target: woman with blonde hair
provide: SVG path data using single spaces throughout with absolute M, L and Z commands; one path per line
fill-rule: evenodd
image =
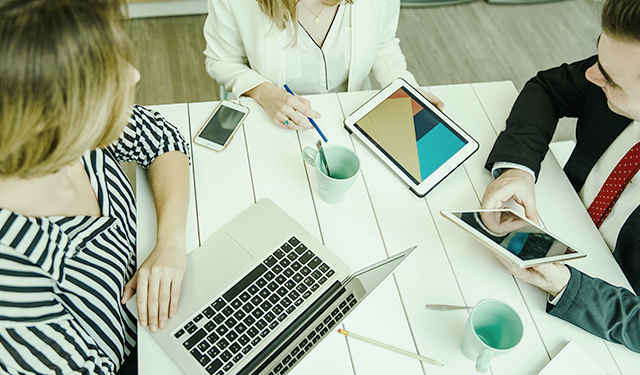
M 260 103 L 276 126 L 297 130 L 308 129 L 312 126 L 306 117 L 317 118 L 321 115 L 312 109 L 309 101 L 297 95 L 293 97 L 282 88 L 285 83 L 298 95 L 348 91 L 358 91 L 364 89 L 370 72 L 383 87 L 400 77 L 417 87 L 417 83 L 413 75 L 407 71 L 405 58 L 400 48 L 396 34 L 401 0 L 208 0 L 209 14 L 205 22 L 204 31 L 206 43 L 206 69 L 208 74 L 236 97 L 245 96 L 251 97 Z M 440 107 L 444 105 L 435 96 L 425 93 L 429 99 Z
M 188 202 L 188 147 L 179 132 L 158 114 L 140 106 L 132 106 L 134 86 L 140 76 L 130 63 L 133 54 L 121 25 L 123 2 L 115 0 L 0 0 L 0 169 L 0 373 L 15 374 L 135 374 L 135 359 L 124 362 L 136 343 L 136 317 L 123 305 L 136 288 L 140 324 L 154 330 L 165 327 L 167 318 L 175 314 L 186 260 L 185 227 Z M 134 161 L 148 169 L 158 216 L 157 244 L 149 258 L 136 270 L 136 217 L 134 195 L 130 184 L 119 164 L 123 161 Z

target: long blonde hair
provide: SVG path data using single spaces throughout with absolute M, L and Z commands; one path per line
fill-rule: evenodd
M 297 5 L 300 0 L 257 0 L 260 8 L 264 14 L 268 16 L 276 27 L 280 30 L 285 30 L 288 24 L 297 24 Z M 343 0 L 323 0 L 323 3 L 327 6 L 333 6 L 341 2 Z M 353 3 L 353 0 L 346 0 L 346 3 Z
M 126 116 L 133 101 L 133 94 L 130 67 L 133 57 L 133 50 L 122 28 L 124 2 L 120 0 L 0 0 L 0 96 L 0 178 L 12 177 L 25 178 L 41 176 L 54 172 L 76 160 L 87 150 L 106 146 L 118 138 L 126 124 Z

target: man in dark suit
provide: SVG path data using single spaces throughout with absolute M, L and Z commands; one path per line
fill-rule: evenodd
M 526 215 L 534 221 L 538 220 L 535 202 L 534 182 L 560 117 L 577 117 L 576 144 L 564 170 L 589 212 L 633 288 L 640 292 L 640 192 L 633 183 L 640 162 L 640 0 L 606 0 L 602 15 L 602 33 L 598 42 L 599 54 L 582 61 L 541 72 L 527 83 L 515 103 L 507 122 L 507 129 L 500 134 L 485 166 L 498 178 L 488 187 L 483 200 L 483 208 L 499 208 L 509 197 L 524 206 Z M 586 275 L 574 268 L 557 263 L 521 269 L 502 261 L 515 276 L 550 293 L 547 311 L 598 336 L 640 352 L 640 299 L 631 292 Z

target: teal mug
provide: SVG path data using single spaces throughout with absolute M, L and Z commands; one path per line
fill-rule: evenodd
M 327 203 L 334 204 L 341 202 L 354 183 L 360 168 L 360 162 L 359 158 L 355 152 L 349 148 L 339 145 L 327 145 L 323 147 L 323 152 L 329 169 L 328 173 L 320 154 L 315 148 L 309 147 L 305 147 L 302 153 L 303 160 L 314 167 L 316 180 L 319 188 L 318 192 L 321 199 Z
M 462 351 L 468 359 L 476 362 L 476 371 L 486 373 L 492 358 L 506 353 L 515 347 L 520 341 L 523 335 L 523 324 L 516 311 L 504 302 L 496 300 L 483 300 L 473 308 L 466 324 L 464 337 L 462 343 Z

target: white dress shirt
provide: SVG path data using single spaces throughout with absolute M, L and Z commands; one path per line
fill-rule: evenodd
M 632 147 L 640 141 L 640 124 L 637 120 L 626 128 L 607 149 L 591 170 L 579 194 L 584 205 L 587 209 L 595 198 L 606 180 L 617 164 Z M 629 183 L 608 215 L 599 228 L 601 234 L 611 251 L 614 250 L 619 232 L 629 216 L 640 204 L 640 174 L 637 174 Z M 493 167 L 493 176 L 496 177 L 500 174 L 502 169 L 509 168 L 521 169 L 533 174 L 532 170 L 522 165 L 504 162 L 496 162 Z
M 635 121 L 625 129 L 608 148 L 592 169 L 587 178 L 583 187 L 579 193 L 580 197 L 587 208 L 595 198 L 606 180 L 617 164 L 632 147 L 640 141 L 640 123 Z M 630 215 L 640 204 L 640 192 L 639 188 L 640 178 L 640 174 L 635 176 L 627 186 L 615 204 L 612 210 L 598 229 L 612 252 L 615 248 L 616 241 L 620 230 Z
M 208 74 L 236 97 L 240 97 L 247 91 L 263 82 L 268 81 L 281 88 L 286 82 L 293 91 L 300 94 L 308 92 L 309 88 L 301 91 L 291 86 L 287 75 L 290 69 L 296 69 L 295 64 L 287 60 L 287 50 L 291 45 L 291 40 L 294 28 L 290 26 L 281 32 L 260 9 L 256 0 L 208 0 L 209 13 L 204 26 L 204 35 L 206 43 L 205 56 L 205 66 Z M 405 58 L 401 51 L 396 33 L 400 11 L 400 0 L 368 0 L 356 1 L 348 6 L 349 14 L 340 18 L 345 24 L 344 30 L 347 34 L 336 34 L 332 37 L 341 39 L 348 48 L 347 91 L 358 91 L 363 89 L 371 72 L 380 85 L 385 86 L 399 77 L 403 78 L 413 85 L 418 86 L 414 76 L 407 70 Z M 343 2 L 340 6 L 347 10 Z M 310 62 L 305 59 L 305 65 Z
M 348 77 L 351 49 L 351 29 L 350 22 L 351 4 L 341 4 L 338 8 L 321 48 L 319 47 L 300 23 L 298 27 L 298 40 L 295 46 L 287 49 L 285 53 L 287 66 L 286 75 L 287 85 L 296 93 L 300 95 L 347 91 Z

